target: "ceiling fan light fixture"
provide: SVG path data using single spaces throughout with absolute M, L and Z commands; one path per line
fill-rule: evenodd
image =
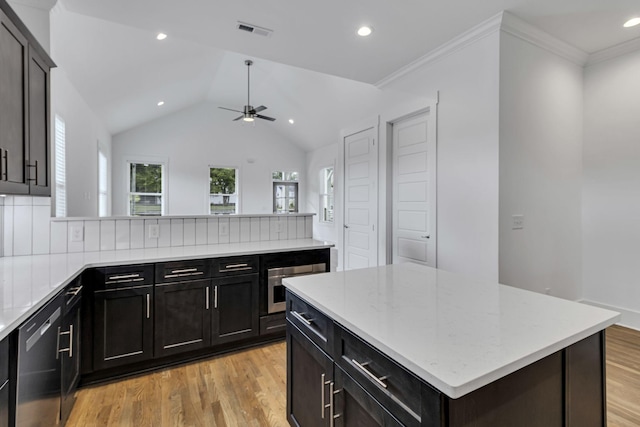
M 156 38 L 161 41 L 162 40 L 163 40 L 167 38 L 167 34 L 161 32 L 157 34 Z
M 640 24 L 640 17 L 636 17 L 627 21 L 623 26 L 626 28 L 632 27 Z
M 370 35 L 373 31 L 373 29 L 369 26 L 362 26 L 357 30 L 357 34 L 362 37 L 365 37 Z
M 243 121 L 248 122 L 252 122 L 254 121 L 254 117 L 250 116 L 245 116 L 244 118 L 243 116 Z

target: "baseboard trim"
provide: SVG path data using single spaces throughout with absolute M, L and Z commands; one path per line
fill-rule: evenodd
M 579 302 L 590 305 L 614 311 L 621 313 L 621 320 L 616 324 L 623 326 L 634 329 L 640 331 L 640 312 L 623 308 L 600 303 L 584 299 L 580 299 Z

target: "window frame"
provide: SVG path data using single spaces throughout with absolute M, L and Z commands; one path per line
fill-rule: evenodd
M 271 172 L 272 182 L 272 193 L 273 213 L 277 214 L 300 213 L 299 200 L 299 187 L 300 173 L 297 171 L 276 170 Z M 295 196 L 294 200 L 295 206 L 295 211 L 289 211 L 287 208 L 285 212 L 278 212 L 277 209 L 276 187 L 280 185 L 295 185 Z M 289 192 L 285 189 L 285 206 L 288 206 L 290 202 Z M 293 174 L 296 173 L 296 180 L 286 180 L 287 174 Z M 273 175 L 280 172 L 282 179 L 275 179 Z
M 207 178 L 210 179 L 211 169 L 235 169 L 235 193 L 236 199 L 235 214 L 241 213 L 241 200 L 240 193 L 241 195 L 240 180 L 240 167 L 235 166 L 209 165 L 207 169 L 208 173 Z M 206 210 L 208 215 L 223 215 L 227 213 L 216 214 L 211 212 L 211 196 L 216 195 L 224 195 L 221 193 L 211 193 L 210 181 L 208 181 L 207 190 L 207 201 Z
M 66 163 L 66 123 L 63 117 L 56 113 L 54 116 L 54 163 L 55 167 L 54 174 L 54 189 L 55 201 L 53 209 L 56 217 L 67 217 L 67 202 Z M 62 132 L 59 132 L 60 124 L 62 125 Z M 60 133 L 62 136 L 61 144 L 59 138 Z
M 98 206 L 98 217 L 105 217 L 110 216 L 109 190 L 110 188 L 110 167 L 111 159 L 107 147 L 99 141 L 97 143 L 97 159 L 98 185 L 97 192 L 98 196 L 97 200 Z M 101 165 L 102 156 L 105 162 L 104 171 Z M 104 188 L 102 188 L 102 182 L 104 179 Z
M 334 224 L 335 220 L 335 168 L 333 164 L 320 169 L 320 184 L 318 221 L 322 224 Z M 325 213 L 325 200 L 327 205 L 329 204 L 330 199 L 332 208 L 330 211 L 331 213 L 331 218 L 327 220 L 327 216 Z M 327 170 L 331 169 L 331 181 L 332 179 L 331 192 L 328 187 L 327 171 Z
M 132 195 L 159 195 L 161 198 L 161 211 L 160 215 L 147 215 L 150 217 L 164 216 L 169 214 L 168 209 L 168 159 L 152 157 L 131 157 L 126 159 L 125 160 L 125 182 L 126 186 L 125 191 L 125 203 L 127 216 L 136 217 L 147 217 L 144 215 L 134 215 L 131 212 L 130 197 Z M 130 170 L 131 164 L 144 164 L 161 165 L 161 193 L 153 193 L 131 192 L 131 179 Z

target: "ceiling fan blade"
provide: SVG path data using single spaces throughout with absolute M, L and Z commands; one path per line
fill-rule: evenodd
M 244 118 L 244 114 L 234 119 L 233 120 L 233 121 L 237 121 Z
M 254 109 L 253 108 L 253 113 L 256 113 L 267 109 L 267 107 L 263 105 L 262 105 L 258 107 Z
M 220 107 L 220 105 L 218 108 L 226 110 L 231 111 L 242 113 L 243 113 L 243 111 L 232 109 L 224 107 Z
M 271 117 L 265 116 L 258 114 L 256 114 L 255 117 L 262 119 L 268 120 L 271 121 L 275 121 L 276 119 Z

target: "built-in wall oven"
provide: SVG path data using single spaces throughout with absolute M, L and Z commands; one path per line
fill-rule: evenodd
M 282 283 L 283 279 L 291 277 L 302 276 L 312 274 L 323 273 L 327 271 L 327 265 L 324 263 L 319 263 L 315 264 L 310 264 L 295 266 L 271 268 L 267 270 L 267 312 L 271 314 L 285 311 L 285 288 Z

